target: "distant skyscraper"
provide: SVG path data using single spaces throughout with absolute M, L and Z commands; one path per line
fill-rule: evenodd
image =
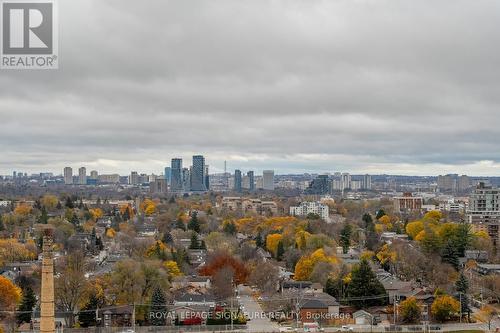
M 371 190 L 372 186 L 371 177 L 372 176 L 367 174 L 363 176 L 363 189 L 367 190 Z
M 98 172 L 96 170 L 92 170 L 90 173 L 90 178 L 93 179 L 98 179 Z
M 242 175 L 240 170 L 235 170 L 234 177 L 234 190 L 237 192 L 241 192 L 242 190 Z
M 170 184 L 171 182 L 171 174 L 172 168 L 170 167 L 165 167 L 164 171 L 165 177 L 165 182 L 166 180 L 167 184 Z
M 182 171 L 182 188 L 181 190 L 185 192 L 189 192 L 191 188 L 191 168 L 183 168 Z
M 351 175 L 348 173 L 342 173 L 341 177 L 342 185 L 342 189 L 350 189 L 351 187 Z
M 205 158 L 201 155 L 195 155 L 192 162 L 191 183 L 191 191 L 206 191 L 206 187 L 205 182 L 206 182 L 205 175 Z
M 255 186 L 254 171 L 248 171 L 247 174 L 249 185 L 249 189 L 250 191 L 254 191 L 255 190 Z
M 137 171 L 132 171 L 129 177 L 129 184 L 131 185 L 135 185 L 139 184 L 139 176 Z
M 64 182 L 66 185 L 70 185 L 73 184 L 73 177 L 72 168 L 70 167 L 65 167 L 64 170 Z
M 181 192 L 183 189 L 183 180 L 182 163 L 182 159 L 178 158 L 175 158 L 171 160 L 171 180 L 170 185 L 172 193 L 173 192 Z
M 264 170 L 263 173 L 263 189 L 266 190 L 274 190 L 274 170 Z
M 86 169 L 85 167 L 81 167 L 80 169 L 79 167 L 79 172 L 78 183 L 81 185 L 85 185 L 87 184 L 87 180 Z

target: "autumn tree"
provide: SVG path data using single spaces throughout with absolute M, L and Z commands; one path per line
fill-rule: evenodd
M 21 289 L 18 287 L 8 279 L 0 275 L 0 308 L 13 310 L 21 298 Z
M 81 309 L 78 316 L 78 320 L 81 327 L 87 328 L 88 327 L 92 327 L 97 325 L 96 316 L 97 318 L 97 310 L 100 304 L 98 299 L 95 293 L 90 293 L 89 299 L 86 303 Z
M 431 312 L 435 319 L 441 322 L 451 319 L 454 316 L 460 311 L 460 304 L 457 300 L 452 297 L 448 295 L 441 295 L 436 298 L 433 303 L 431 307 Z
M 278 281 L 279 275 L 279 271 L 277 267 L 268 261 L 266 262 L 259 262 L 255 267 L 249 277 L 249 282 L 253 285 L 257 286 L 262 292 L 267 294 L 271 293 L 276 290 L 276 281 Z
M 200 268 L 199 273 L 205 276 L 215 276 L 215 274 L 224 268 L 232 268 L 234 272 L 234 279 L 235 283 L 239 284 L 244 283 L 247 279 L 249 274 L 248 270 L 242 262 L 234 257 L 227 253 L 222 252 L 218 252 L 213 254 L 205 265 Z
M 282 241 L 283 237 L 281 234 L 273 233 L 275 234 L 271 234 L 267 235 L 266 240 L 266 247 L 268 251 L 272 253 L 274 257 L 276 257 L 279 243 Z
M 401 302 L 399 311 L 400 311 L 401 318 L 403 322 L 408 323 L 416 323 L 419 321 L 421 314 L 421 310 L 419 305 L 415 297 L 410 297 Z

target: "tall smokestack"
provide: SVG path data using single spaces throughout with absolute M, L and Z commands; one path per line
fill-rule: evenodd
M 55 333 L 55 318 L 54 291 L 54 268 L 52 248 L 53 242 L 52 229 L 43 229 L 43 251 L 41 283 L 41 312 L 40 333 Z

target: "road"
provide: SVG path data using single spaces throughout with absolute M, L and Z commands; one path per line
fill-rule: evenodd
M 248 330 L 250 332 L 279 332 L 279 327 L 277 323 L 272 321 L 267 317 L 262 315 L 263 311 L 260 305 L 252 296 L 252 291 L 250 287 L 240 285 L 238 288 L 239 298 L 239 302 L 244 308 L 245 313 L 248 315 L 251 320 L 247 322 Z

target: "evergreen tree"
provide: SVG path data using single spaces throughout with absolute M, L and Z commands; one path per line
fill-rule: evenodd
M 18 324 L 25 323 L 30 323 L 31 321 L 32 311 L 36 304 L 36 298 L 34 293 L 31 287 L 27 286 L 23 291 L 23 297 L 20 305 L 18 309 L 19 313 L 15 316 Z
M 453 241 L 449 240 L 446 244 L 441 253 L 442 261 L 450 264 L 456 269 L 458 269 L 459 265 L 458 253 L 453 243 Z
M 367 227 L 371 224 L 373 224 L 373 220 L 370 214 L 368 213 L 364 213 L 362 217 L 362 221 L 364 222 L 365 228 L 369 228 Z
M 200 248 L 200 244 L 199 243 L 197 234 L 194 232 L 193 231 L 191 238 L 191 242 L 189 248 L 192 249 L 198 249 Z
M 340 242 L 344 254 L 348 253 L 349 248 L 351 243 L 350 240 L 352 232 L 352 228 L 350 224 L 346 224 L 341 231 L 340 238 Z
M 171 233 L 167 231 L 167 232 L 164 233 L 163 237 L 163 241 L 165 244 L 169 244 L 173 243 L 173 237 Z
M 38 223 L 43 224 L 47 224 L 48 222 L 48 215 L 46 210 L 45 207 L 42 207 L 41 214 L 38 220 Z
M 360 263 L 353 268 L 351 272 L 351 280 L 348 285 L 346 292 L 348 298 L 351 298 L 350 303 L 357 308 L 365 308 L 369 306 L 382 305 L 386 303 L 387 299 L 387 294 L 385 289 L 372 270 L 368 262 L 364 258 Z M 368 299 L 374 296 L 377 296 L 377 298 Z
M 462 315 L 467 314 L 470 322 L 470 311 L 468 295 L 467 295 L 469 288 L 469 282 L 468 280 L 462 272 L 459 276 L 459 277 L 455 283 L 455 286 L 458 293 L 458 297 L 456 298 L 460 301 L 461 305 L 461 311 Z
M 261 234 L 260 231 L 257 235 L 255 240 L 257 248 L 258 247 L 263 247 L 263 239 Z
M 56 207 L 57 210 L 61 210 L 62 208 L 61 202 L 59 200 Z
M 151 297 L 150 319 L 151 325 L 156 326 L 166 326 L 167 301 L 164 292 L 158 286 L 154 291 Z
M 279 261 L 281 261 L 283 257 L 285 251 L 284 246 L 282 241 L 279 241 L 277 247 L 276 259 Z
M 197 233 L 201 232 L 200 231 L 200 224 L 197 217 L 197 213 L 196 211 L 192 213 L 191 218 L 188 224 L 188 229 L 191 230 L 195 231 Z
M 99 301 L 95 294 L 93 293 L 92 293 L 89 298 L 88 302 L 84 305 L 79 313 L 78 317 L 80 325 L 85 328 L 89 327 L 96 326 L 97 322 L 96 321 L 96 312 L 99 306 Z
M 471 226 L 468 224 L 464 223 L 460 223 L 457 228 L 457 232 L 453 238 L 454 247 L 455 247 L 458 256 L 460 257 L 464 257 L 465 255 L 465 251 L 469 246 L 472 241 Z
M 69 197 L 66 198 L 65 206 L 68 208 L 72 209 L 74 208 L 74 204 L 71 198 Z
M 377 220 L 381 218 L 382 216 L 386 215 L 385 211 L 382 209 L 381 209 L 377 211 L 376 214 L 376 218 Z
M 173 204 L 177 201 L 175 201 L 175 197 L 173 196 L 171 196 L 169 200 L 169 204 Z
M 229 222 L 224 224 L 223 229 L 224 232 L 228 234 L 233 235 L 236 233 L 237 229 L 235 223 L 231 221 Z
M 0 231 L 4 231 L 5 229 L 5 227 L 3 221 L 2 215 L 0 213 Z

